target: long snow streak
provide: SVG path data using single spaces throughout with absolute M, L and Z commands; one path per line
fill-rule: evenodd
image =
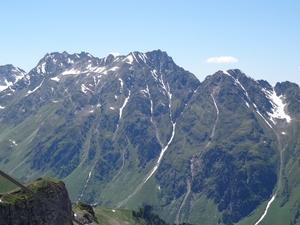
M 44 81 L 44 78 L 41 83 L 40 82 L 40 86 L 39 84 L 35 89 L 31 91 L 30 89 L 27 93 L 27 95 L 28 95 L 34 92 L 39 88 L 41 87 Z
M 150 102 L 151 117 L 153 114 L 153 103 L 150 93 L 148 85 L 147 84 L 147 89 L 146 89 L 149 96 Z
M 147 57 L 144 53 L 140 53 L 138 54 L 139 58 L 140 58 L 146 63 L 147 63 L 146 59 L 147 61 Z
M 266 215 L 271 204 L 274 200 L 276 196 L 275 194 L 274 197 L 273 195 L 270 201 L 269 201 L 263 214 L 261 217 L 254 225 L 258 225 L 264 218 Z
M 119 119 L 121 119 L 123 110 L 126 105 L 127 104 L 130 97 L 131 91 L 130 93 L 130 89 L 129 92 L 128 96 L 125 100 L 122 107 L 120 109 L 119 115 Z
M 153 124 L 153 103 L 149 89 L 148 85 L 146 85 L 146 92 L 148 95 L 150 102 L 150 108 L 151 116 L 150 120 Z
M 163 148 L 161 152 L 157 162 L 153 169 L 152 170 L 149 176 L 145 179 L 144 183 L 146 183 L 156 171 L 157 170 L 161 160 L 164 154 L 168 148 L 174 137 L 175 133 L 176 123 L 172 123 L 172 134 L 170 139 L 166 146 Z
M 134 53 L 132 53 L 132 55 L 134 58 L 137 63 L 138 61 Z
M 91 170 L 88 175 L 88 177 L 82 190 L 81 194 L 78 199 L 77 202 L 79 202 L 83 195 L 86 188 L 91 177 L 92 171 L 93 170 Z
M 162 148 L 160 155 L 155 165 L 152 169 L 145 177 L 143 180 L 129 196 L 125 199 L 117 204 L 116 207 L 120 207 L 124 205 L 141 189 L 147 181 L 151 178 L 158 168 L 161 161 L 163 157 L 165 152 L 166 152 L 174 137 L 175 136 L 176 124 L 172 119 L 172 115 L 171 102 L 172 94 L 170 93 L 170 89 L 169 84 L 167 87 L 164 83 L 162 79 L 161 80 L 161 81 L 163 88 L 167 94 L 169 103 L 170 117 L 171 122 L 172 126 L 172 133 L 170 138 L 166 146 Z M 146 90 L 148 93 L 150 98 L 150 96 L 148 85 Z M 151 107 L 153 107 L 152 104 Z
M 214 97 L 212 93 L 211 96 L 213 100 L 214 104 L 214 105 L 216 109 L 217 113 L 217 116 L 219 116 L 219 110 Z
M 123 84 L 124 85 L 123 81 L 120 77 L 119 79 L 121 87 L 121 88 L 120 92 L 123 88 Z
M 260 116 L 267 124 L 271 129 L 272 127 L 268 121 L 264 118 L 260 112 L 256 109 L 256 113 L 257 111 L 258 115 L 260 115 Z
M 211 96 L 213 100 L 215 108 L 216 108 L 217 116 L 216 120 L 214 124 L 210 138 L 211 139 L 214 137 L 215 133 L 216 126 L 219 119 L 219 110 L 215 99 L 212 93 Z M 209 141 L 206 146 L 206 149 L 211 143 L 211 141 Z
M 168 148 L 173 139 L 175 134 L 176 125 L 177 124 L 173 122 L 172 117 L 172 110 L 171 106 L 172 94 L 170 91 L 170 88 L 168 82 L 167 84 L 167 88 L 163 81 L 163 79 L 161 79 L 161 82 L 166 93 L 167 93 L 169 102 L 170 118 L 172 125 L 172 133 L 171 137 L 168 142 L 166 146 L 163 148 L 161 152 L 157 162 L 153 169 L 152 170 L 149 176 L 145 179 L 144 183 L 146 183 L 152 176 L 156 171 L 157 170 L 161 160 L 164 154 Z
M 177 124 L 173 123 L 173 128 L 172 135 L 168 143 L 162 150 L 158 160 L 156 164 L 149 174 L 136 188 L 127 198 L 117 204 L 116 207 L 119 208 L 126 204 L 135 194 L 136 196 L 136 194 L 152 176 L 156 171 L 157 170 L 161 160 L 165 152 L 172 141 L 175 134 L 175 129 L 176 125 Z

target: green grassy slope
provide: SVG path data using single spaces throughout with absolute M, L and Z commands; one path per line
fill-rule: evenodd
M 132 218 L 132 212 L 131 210 L 119 209 L 105 208 L 107 207 L 98 206 L 100 207 L 94 208 L 95 214 L 98 219 L 99 224 L 102 225 L 121 225 L 125 224 L 132 225 L 139 225 L 142 223 L 139 223 Z
M 7 192 L 16 188 L 17 188 L 17 186 L 6 179 L 4 177 L 0 176 L 0 193 L 2 193 Z

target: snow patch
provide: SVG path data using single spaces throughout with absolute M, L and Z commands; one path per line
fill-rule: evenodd
M 92 64 L 90 64 L 86 66 L 86 70 L 87 68 L 89 71 L 89 69 L 93 68 Z
M 245 101 L 245 105 L 246 104 L 249 109 L 250 107 L 248 103 L 248 102 Z
M 115 71 L 119 69 L 119 68 L 120 67 L 117 66 L 113 67 L 107 71 Z
M 230 74 L 226 71 L 222 70 L 223 73 L 227 75 L 232 77 L 231 74 Z
M 104 67 L 94 67 L 90 68 L 91 73 L 92 72 L 99 73 L 103 72 L 106 68 Z
M 0 92 L 4 90 L 13 85 L 13 83 L 12 82 L 8 82 L 6 78 L 5 80 L 5 84 L 7 85 L 2 85 L 4 86 L 0 85 Z
M 41 69 L 42 73 L 46 73 L 45 66 L 46 66 L 46 62 L 45 62 L 41 65 Z
M 132 55 L 128 55 L 127 57 L 123 59 L 123 61 L 129 64 L 132 64 L 133 62 L 133 56 Z
M 68 63 L 70 64 L 74 64 L 74 61 L 69 58 L 68 59 Z
M 44 62 L 36 68 L 38 74 L 47 72 L 45 70 L 46 62 Z
M 89 92 L 88 91 L 92 92 L 92 90 L 87 87 L 83 84 L 81 86 L 81 91 L 85 93 Z
M 291 120 L 291 117 L 287 114 L 286 114 L 284 110 L 286 106 L 287 105 L 283 103 L 284 97 L 283 95 L 277 96 L 277 95 L 274 89 L 274 87 L 272 91 L 267 90 L 263 88 L 262 90 L 266 95 L 268 99 L 269 99 L 271 103 L 273 108 L 271 113 L 268 112 L 270 119 L 275 125 L 276 123 L 277 122 L 273 119 L 285 119 L 289 124 Z
M 61 80 L 57 77 L 54 77 L 50 78 L 51 80 L 59 82 Z
M 124 85 L 123 81 L 120 77 L 119 79 L 121 87 L 121 89 L 123 89 L 123 85 Z
M 77 75 L 81 73 L 81 71 L 79 70 L 77 70 L 73 68 L 71 69 L 66 71 L 61 74 L 64 75 L 68 75 L 72 74 Z

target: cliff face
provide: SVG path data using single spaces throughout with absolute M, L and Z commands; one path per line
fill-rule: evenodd
M 73 225 L 72 221 L 51 207 L 32 196 L 21 189 L 18 189 L 11 192 L 0 195 L 0 225 L 6 225 L 8 224 L 19 225 Z M 44 179 L 40 178 L 35 181 L 26 185 L 30 189 L 42 197 L 58 207 L 70 215 L 73 215 L 71 203 L 69 199 L 68 193 L 63 182 L 57 180 L 51 179 Z

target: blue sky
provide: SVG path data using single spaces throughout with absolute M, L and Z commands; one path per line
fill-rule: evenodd
M 300 84 L 300 1 L 296 0 L 267 1 L 257 0 L 205 0 L 184 1 L 154 0 L 149 1 L 127 0 L 115 0 L 105 1 L 97 0 L 73 1 L 15 0 L 1 2 L 0 25 L 1 29 L 0 42 L 0 65 L 12 64 L 28 71 L 33 68 L 46 53 L 57 52 L 79 53 L 84 50 L 99 58 L 105 57 L 111 52 L 118 52 L 124 56 L 133 51 L 146 52 L 159 49 L 168 53 L 178 65 L 193 73 L 202 81 L 207 76 L 219 70 L 238 68 L 255 79 L 263 79 L 272 84 L 287 80 Z

